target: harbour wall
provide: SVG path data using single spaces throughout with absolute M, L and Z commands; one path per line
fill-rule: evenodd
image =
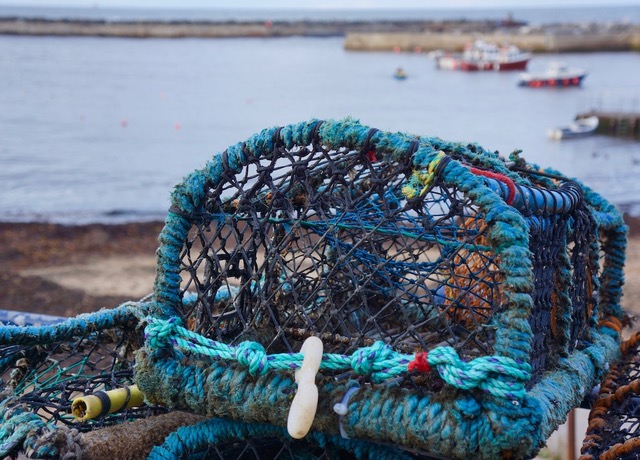
M 494 33 L 485 34 L 469 33 L 458 34 L 450 33 L 348 33 L 345 38 L 344 46 L 346 50 L 357 51 L 431 51 L 440 50 L 452 52 L 462 51 L 465 45 L 476 39 L 499 43 L 508 42 L 524 50 L 540 53 L 574 52 L 611 51 L 640 51 L 640 30 L 632 32 L 600 34 L 580 34 L 570 35 L 547 33 L 516 34 Z
M 449 31 L 494 31 L 497 25 L 495 21 L 443 21 L 421 20 L 345 21 L 317 21 L 307 20 L 285 21 L 123 21 L 68 19 L 52 19 L 9 17 L 0 17 L 0 34 L 9 35 L 101 36 L 147 38 L 169 38 L 192 37 L 208 38 L 231 37 L 273 37 L 296 36 L 343 37 L 349 33 L 419 33 L 430 30 Z
M 640 51 L 640 25 L 628 24 L 567 23 L 531 27 L 523 23 L 486 20 L 470 21 L 462 20 L 440 21 L 423 20 L 375 21 L 220 21 L 121 21 L 0 17 L 0 35 L 71 36 L 96 36 L 138 38 L 180 38 L 184 37 L 211 38 L 309 36 L 322 37 L 344 37 L 344 48 L 353 51 L 430 51 L 434 50 L 459 51 L 468 43 L 478 38 L 493 42 L 509 42 L 522 49 L 540 53 L 549 52 L 625 51 L 633 50 Z

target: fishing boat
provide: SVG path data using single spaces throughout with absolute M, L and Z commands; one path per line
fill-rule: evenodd
M 589 117 L 581 118 L 577 119 L 568 126 L 551 129 L 548 134 L 551 139 L 558 140 L 583 137 L 594 134 L 599 124 L 599 120 L 597 116 L 591 116 Z
M 546 71 L 541 73 L 522 73 L 518 84 L 521 86 L 537 88 L 542 87 L 573 87 L 580 86 L 587 74 L 584 69 L 576 68 L 572 68 L 563 63 L 551 62 Z
M 530 53 L 522 51 L 514 45 L 499 45 L 492 43 L 488 43 L 481 40 L 478 40 L 466 46 L 463 53 L 460 54 L 439 52 L 435 57 L 437 68 L 448 70 L 475 71 L 502 71 L 525 70 L 531 57 Z

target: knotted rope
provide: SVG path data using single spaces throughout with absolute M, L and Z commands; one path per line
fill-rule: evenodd
M 439 151 L 435 157 L 429 162 L 426 173 L 422 170 L 415 170 L 413 174 L 406 185 L 402 187 L 402 191 L 407 199 L 413 199 L 419 196 L 424 196 L 429 190 L 433 184 L 436 176 L 437 169 L 440 164 L 447 156 L 443 151 Z
M 373 382 L 378 383 L 412 372 L 428 372 L 433 366 L 444 381 L 455 388 L 468 390 L 477 388 L 494 396 L 514 400 L 522 400 L 526 394 L 524 383 L 530 379 L 531 366 L 526 362 L 501 356 L 487 356 L 479 357 L 467 362 L 462 360 L 453 347 L 436 347 L 427 353 L 423 352 L 412 355 L 398 353 L 382 341 L 378 341 L 370 346 L 361 348 L 349 355 L 325 353 L 320 364 L 321 369 L 344 371 L 351 370 L 360 375 L 370 376 Z M 263 346 L 256 342 L 243 342 L 236 346 L 232 346 L 206 338 L 181 326 L 179 320 L 175 316 L 166 321 L 148 316 L 145 336 L 148 346 L 153 349 L 159 349 L 171 346 L 216 359 L 234 361 L 248 368 L 250 375 L 265 374 L 270 370 L 294 370 L 300 368 L 303 358 L 302 353 L 285 353 L 268 355 Z
M 30 451 L 33 457 L 38 458 L 53 458 L 57 456 L 58 450 L 56 446 L 45 444 L 39 445 L 37 440 L 48 434 L 56 431 L 56 426 L 45 422 L 37 414 L 27 411 L 19 406 L 7 407 L 4 402 L 0 407 L 0 457 L 4 458 L 17 449 L 21 448 Z

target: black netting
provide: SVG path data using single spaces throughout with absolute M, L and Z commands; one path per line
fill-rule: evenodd
M 571 350 L 588 338 L 589 320 L 595 304 L 593 277 L 597 266 L 596 256 L 591 245 L 594 239 L 595 225 L 591 216 L 583 207 L 570 214 L 558 214 L 529 217 L 531 249 L 535 287 L 532 295 L 534 307 L 530 319 L 533 334 L 532 353 L 532 365 L 533 369 L 531 385 L 537 382 L 546 368 L 553 364 L 552 360 L 559 356 L 558 351 L 564 346 Z M 558 329 L 563 326 L 558 324 L 563 308 L 571 308 L 568 334 Z
M 569 348 L 582 348 L 585 341 L 589 339 L 589 330 L 592 314 L 598 302 L 597 294 L 598 290 L 597 282 L 598 262 L 597 250 L 594 246 L 596 239 L 597 228 L 592 215 L 584 204 L 575 210 L 570 221 L 570 229 L 567 246 L 570 256 L 572 275 L 569 290 L 572 308 L 570 336 Z
M 210 446 L 192 454 L 208 459 L 219 460 L 289 460 L 294 459 L 305 460 L 353 460 L 360 458 L 353 451 L 329 444 L 323 447 L 313 441 L 286 439 L 274 437 L 256 437 L 235 441 L 231 441 Z M 405 452 L 403 458 L 419 458 L 423 460 L 428 460 L 433 458 L 424 456 L 414 457 Z
M 134 408 L 82 422 L 77 421 L 71 413 L 71 403 L 78 397 L 118 388 L 133 384 L 133 352 L 142 345 L 142 332 L 133 328 L 114 328 L 80 335 L 73 338 L 48 344 L 34 345 L 13 345 L 0 348 L 0 357 L 5 366 L 2 378 L 4 393 L 11 396 L 9 405 L 17 404 L 36 413 L 44 420 L 71 426 L 81 431 L 85 431 L 167 411 L 163 408 L 145 406 Z
M 530 319 L 533 336 L 531 362 L 533 370 L 531 384 L 535 383 L 549 363 L 550 353 L 555 347 L 554 337 L 556 327 L 555 318 L 558 290 L 561 289 L 556 280 L 561 264 L 560 256 L 564 250 L 564 234 L 566 230 L 567 218 L 558 214 L 530 218 L 530 247 L 532 258 L 535 287 L 532 295 L 534 307 Z
M 378 162 L 372 153 L 342 150 L 334 151 L 317 146 L 289 150 L 281 149 L 270 158 L 253 159 L 241 174 L 227 174 L 219 184 L 208 188 L 206 212 L 195 221 L 182 255 L 183 293 L 195 292 L 198 298 L 181 312 L 193 330 L 230 345 L 246 339 L 260 341 L 270 352 L 297 351 L 303 338 L 319 334 L 329 352 L 346 353 L 381 339 L 398 350 L 409 352 L 444 344 L 453 346 L 467 358 L 492 353 L 493 332 L 487 325 L 501 303 L 499 262 L 487 236 L 488 226 L 478 208 L 455 187 L 445 187 L 438 181 L 409 200 L 404 189 L 413 167 L 392 162 Z

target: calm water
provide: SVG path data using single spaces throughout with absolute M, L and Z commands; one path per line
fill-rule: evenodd
M 518 74 L 473 74 L 437 71 L 433 61 L 423 54 L 359 53 L 343 51 L 341 39 L 296 38 L 274 39 L 221 39 L 139 40 L 100 38 L 0 37 L 0 220 L 49 220 L 67 222 L 110 221 L 163 217 L 173 185 L 216 153 L 266 127 L 319 118 L 357 117 L 364 124 L 386 130 L 436 136 L 452 141 L 473 142 L 505 154 L 521 148 L 526 159 L 574 175 L 619 204 L 640 209 L 640 143 L 600 136 L 565 142 L 547 140 L 547 129 L 566 124 L 579 112 L 596 105 L 640 111 L 640 53 L 601 53 L 534 57 L 529 69 L 542 70 L 550 60 L 562 60 L 591 71 L 582 89 L 556 90 L 523 89 L 516 86 Z M 410 75 L 406 81 L 397 81 L 390 77 L 399 65 Z
M 90 8 L 33 7 L 0 5 L 0 16 L 10 16 L 63 19 L 65 18 L 111 20 L 158 20 L 162 21 L 183 20 L 219 21 L 236 20 L 380 20 L 425 19 L 439 20 L 456 19 L 479 20 L 490 19 L 503 19 L 510 11 L 517 20 L 523 20 L 533 24 L 546 24 L 560 21 L 587 22 L 603 22 L 607 21 L 640 23 L 640 5 L 581 7 L 559 7 L 534 8 L 520 7 L 515 1 L 511 8 L 475 8 L 470 1 L 470 7 L 464 9 L 430 8 L 397 10 L 389 9 L 373 10 L 364 8 L 349 10 L 324 8 L 320 10 L 298 9 L 230 9 L 210 8 L 192 9 L 188 8 L 174 9 L 163 8 L 147 9 L 133 7 L 125 8 L 111 8 L 98 5 Z

